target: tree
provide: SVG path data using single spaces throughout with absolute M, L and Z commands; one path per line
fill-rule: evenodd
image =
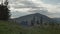
M 33 16 L 33 19 L 31 21 L 31 26 L 34 26 L 35 22 L 35 16 Z
M 34 26 L 34 22 L 35 21 L 31 20 L 31 26 Z
M 39 20 L 36 21 L 38 25 L 39 23 L 40 25 Z
M 47 23 L 44 23 L 44 25 L 47 25 Z
M 0 8 L 0 20 L 8 20 L 10 16 L 9 14 L 10 12 L 9 13 L 10 10 L 8 8 L 8 0 L 7 0 L 3 3 L 1 3 Z
M 31 22 L 31 26 L 34 26 L 34 24 L 35 23 Z
M 41 15 L 40 20 L 40 25 L 44 24 L 43 23 L 43 17 Z

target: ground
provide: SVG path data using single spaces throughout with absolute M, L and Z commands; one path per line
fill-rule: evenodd
M 60 29 L 58 28 L 59 29 L 55 28 L 51 28 L 51 27 L 46 28 L 34 27 L 36 26 L 32 27 L 28 27 L 26 28 L 21 26 L 16 23 L 5 21 L 0 21 L 0 34 L 60 34 Z

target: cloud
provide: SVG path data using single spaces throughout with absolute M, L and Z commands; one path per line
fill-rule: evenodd
M 12 7 L 19 9 L 22 8 L 37 8 L 37 5 L 32 2 L 33 1 L 25 0 L 20 0 L 20 2 L 18 1 L 14 2 L 13 5 L 11 3 L 9 4 L 13 6 Z
M 14 11 L 16 12 L 12 12 L 10 13 L 14 15 L 11 16 L 11 18 L 14 18 L 27 15 L 32 13 L 27 12 L 24 12 Z
M 13 15 L 14 15 L 15 13 L 18 13 L 16 14 L 17 16 L 13 16 L 16 17 L 19 16 L 19 14 L 22 14 L 23 16 L 25 14 L 27 15 L 27 12 L 28 14 L 31 14 L 31 13 L 40 13 L 49 16 L 49 17 L 56 17 L 57 16 L 57 17 L 60 17 L 59 15 L 60 15 L 60 0 L 9 0 L 9 4 L 11 8 L 10 9 Z M 18 11 L 18 12 L 15 11 Z M 15 13 L 14 12 L 15 12 Z M 23 13 L 24 13 L 24 14 Z
M 59 3 L 60 3 L 60 0 L 40 0 L 43 1 L 45 3 L 55 5 Z

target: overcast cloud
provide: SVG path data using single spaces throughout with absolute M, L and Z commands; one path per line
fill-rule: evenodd
M 19 17 L 33 13 L 40 13 L 46 15 L 50 17 L 56 18 L 59 17 L 60 19 L 60 0 L 9 0 L 9 3 L 12 16 L 10 17 Z

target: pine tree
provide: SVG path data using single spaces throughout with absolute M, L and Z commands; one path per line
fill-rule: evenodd
M 31 26 L 34 26 L 35 22 L 35 15 L 31 21 Z
M 44 24 L 43 23 L 43 17 L 41 15 L 40 20 L 40 25 Z
M 35 23 L 31 22 L 31 26 L 34 26 L 34 24 Z
M 0 20 L 8 20 L 10 16 L 9 13 L 10 10 L 8 8 L 8 1 L 7 0 L 3 3 L 1 3 L 0 8 Z
M 36 21 L 38 25 L 39 23 L 40 25 L 39 20 Z

